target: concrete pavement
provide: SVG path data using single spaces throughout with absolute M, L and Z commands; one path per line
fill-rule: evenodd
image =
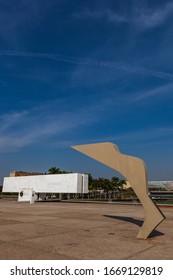
M 35 204 L 21 203 L 0 199 L 0 260 L 19 259 L 55 259 L 59 260 L 68 259 L 88 259 L 86 260 L 95 259 L 140 259 L 167 259 L 173 260 L 173 208 L 162 208 L 162 211 L 167 219 L 160 224 L 149 239 L 145 240 L 137 240 L 136 236 L 143 221 L 144 214 L 142 206 L 136 205 L 126 205 L 82 203 L 44 202 L 36 202 Z

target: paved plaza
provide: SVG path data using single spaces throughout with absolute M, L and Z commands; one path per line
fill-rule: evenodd
M 16 201 L 7 201 L 0 198 L 0 260 L 19 259 L 50 259 L 60 260 L 69 259 L 84 260 L 101 259 L 105 259 L 109 260 L 114 259 L 167 259 L 173 260 L 173 207 L 161 208 L 162 211 L 166 218 L 157 228 L 149 239 L 145 240 L 137 240 L 136 236 L 143 221 L 144 215 L 142 206 L 136 205 L 125 205 L 105 204 L 83 203 L 43 202 L 38 202 L 34 204 L 24 203 L 19 203 Z

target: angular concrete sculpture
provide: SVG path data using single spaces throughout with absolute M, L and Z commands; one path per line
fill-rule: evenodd
M 105 143 L 91 144 L 75 146 L 72 146 L 72 148 L 77 150 L 82 153 L 110 167 L 111 168 L 116 170 L 124 176 L 128 180 L 144 208 L 145 216 L 144 222 L 136 238 L 146 239 L 150 234 L 165 218 L 161 211 L 155 204 L 149 196 L 148 186 L 147 181 L 147 173 L 146 169 L 145 162 L 139 158 L 138 158 L 123 154 L 121 154 L 118 147 L 111 143 L 107 142 Z

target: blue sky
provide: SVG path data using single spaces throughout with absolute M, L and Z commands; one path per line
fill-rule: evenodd
M 12 1 L 0 0 L 0 91 L 1 95 L 0 116 L 0 178 L 7 176 L 10 171 L 16 170 L 45 172 L 52 166 L 75 172 L 89 172 L 95 177 L 110 177 L 114 175 L 114 171 L 71 149 L 71 145 L 110 141 L 118 145 L 122 153 L 140 157 L 147 163 L 149 180 L 172 180 L 173 152 L 173 51 L 173 1 L 115 0 L 84 1 L 74 0 L 24 0 Z

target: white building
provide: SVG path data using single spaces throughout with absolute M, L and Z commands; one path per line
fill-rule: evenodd
M 15 192 L 19 193 L 19 201 L 31 201 L 33 198 L 35 193 L 82 193 L 80 194 L 88 193 L 88 175 L 84 174 L 75 173 L 72 173 L 68 174 L 59 174 L 41 175 L 29 176 L 9 177 L 5 177 L 3 183 L 3 192 Z

